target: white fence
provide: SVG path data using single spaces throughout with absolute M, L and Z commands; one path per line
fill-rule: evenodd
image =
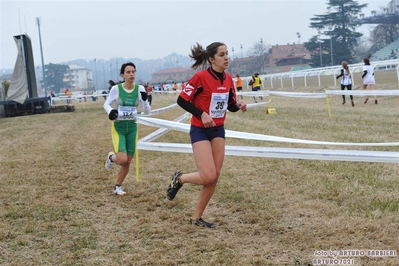
M 337 87 L 337 81 L 336 76 L 340 73 L 341 65 L 337 65 L 335 66 L 309 69 L 290 72 L 279 73 L 260 75 L 262 82 L 262 88 L 264 89 L 268 87 L 273 88 L 280 88 L 289 87 L 283 84 L 289 82 L 292 88 L 294 88 L 300 84 L 305 87 L 309 87 L 309 80 L 312 79 L 313 85 L 322 86 L 322 78 L 329 80 L 328 84 L 333 84 Z M 392 60 L 388 60 L 372 62 L 371 65 L 375 67 L 375 72 L 390 70 L 391 71 L 395 70 L 397 83 L 399 85 L 399 59 Z M 353 74 L 357 73 L 361 73 L 364 65 L 362 62 L 358 64 L 349 65 L 350 69 Z M 357 77 L 356 75 L 352 75 L 352 84 L 353 86 L 362 84 L 361 78 Z M 252 77 L 243 77 L 244 84 L 248 84 Z M 378 77 L 376 77 L 376 83 L 378 83 Z M 316 78 L 316 83 L 313 82 Z

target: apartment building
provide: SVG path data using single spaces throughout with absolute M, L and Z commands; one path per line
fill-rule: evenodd
M 69 65 L 69 69 L 65 75 L 64 76 L 63 81 L 69 84 L 70 88 L 73 90 L 78 91 L 95 90 L 93 79 L 92 71 L 91 70 L 81 66 L 77 65 Z

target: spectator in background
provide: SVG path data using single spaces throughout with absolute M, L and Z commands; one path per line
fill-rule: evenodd
M 237 92 L 241 92 L 242 90 L 242 79 L 241 79 L 239 74 L 236 74 L 236 77 L 235 84 Z M 241 94 L 241 99 L 243 99 L 243 97 Z
M 102 92 L 104 100 L 106 100 L 106 95 L 108 94 L 106 90 L 103 90 Z
M 252 87 L 253 87 L 252 91 L 260 91 L 261 89 L 260 85 L 261 83 L 261 79 L 259 77 L 259 73 L 255 73 L 252 77 Z M 255 103 L 257 103 L 256 97 L 254 96 Z M 263 98 L 260 96 L 258 97 L 262 100 Z
M 68 96 L 68 92 L 69 92 L 68 88 L 65 88 L 64 92 L 65 96 L 65 100 L 68 105 L 69 101 L 67 97 Z M 64 100 L 60 98 L 60 99 L 63 104 L 62 100 Z
M 395 52 L 392 48 L 391 53 L 389 57 L 389 59 L 397 59 L 397 57 Z
M 56 97 L 53 91 L 50 91 L 49 100 L 50 98 L 50 106 L 53 106 L 55 104 L 53 100 L 54 97 Z
M 117 84 L 112 80 L 109 80 L 108 84 L 109 82 L 108 94 L 110 92 L 111 88 L 115 85 Z
M 96 91 L 93 91 L 92 94 L 92 101 L 96 101 L 97 99 L 97 95 Z
M 372 90 L 376 89 L 375 88 L 374 69 L 373 66 L 371 66 L 369 58 L 364 58 L 364 62 L 362 79 L 363 79 L 363 89 L 366 90 L 368 85 L 370 88 Z M 364 101 L 364 103 L 367 103 L 369 97 L 365 96 Z M 378 104 L 377 98 L 375 94 L 374 96 L 375 104 Z
M 151 106 L 152 102 L 152 94 L 153 89 L 148 83 L 144 86 L 147 93 L 147 99 L 150 106 Z
M 184 90 L 186 86 L 186 83 L 184 82 L 182 82 L 180 86 L 181 86 L 181 90 Z
M 67 103 L 67 104 L 71 104 L 72 103 L 72 99 L 71 101 L 73 93 L 68 89 L 66 89 Z
M 170 84 L 167 84 L 163 85 L 164 90 L 163 88 L 164 91 L 169 91 L 171 89 L 171 85 Z
M 79 102 L 83 102 L 82 101 L 83 96 L 82 98 L 82 92 L 79 92 L 79 95 L 75 98 L 78 99 Z

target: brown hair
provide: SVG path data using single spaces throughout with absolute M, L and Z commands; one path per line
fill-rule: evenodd
M 219 42 L 214 42 L 207 46 L 205 50 L 203 49 L 202 45 L 198 44 L 198 43 L 191 48 L 191 53 L 189 56 L 195 60 L 195 62 L 192 66 L 193 69 L 197 69 L 199 67 L 203 68 L 204 70 L 207 66 L 208 61 L 210 64 L 209 57 L 215 58 L 214 57 L 217 52 L 218 47 L 223 46 L 227 46 L 223 43 Z
M 348 62 L 344 61 L 342 61 L 342 66 L 344 70 L 345 68 L 346 73 L 349 74 L 350 74 L 350 70 L 348 66 Z
M 364 58 L 363 60 L 365 64 L 366 65 L 370 65 L 370 62 L 369 58 Z

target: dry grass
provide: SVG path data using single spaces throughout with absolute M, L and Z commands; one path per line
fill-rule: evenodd
M 125 197 L 113 196 L 112 190 L 118 167 L 107 173 L 104 168 L 105 155 L 112 149 L 110 137 L 110 123 L 102 107 L 103 99 L 98 102 L 87 102 L 85 108 L 76 102 L 76 112 L 39 115 L 0 119 L 0 264 L 5 265 L 309 265 L 315 257 L 314 252 L 320 250 L 398 250 L 399 201 L 398 164 L 345 162 L 227 156 L 218 187 L 203 217 L 217 223 L 219 228 L 213 230 L 194 227 L 188 224 L 188 219 L 193 211 L 199 187 L 187 185 L 181 190 L 174 201 L 168 201 L 165 194 L 169 177 L 175 170 L 196 171 L 192 155 L 188 154 L 140 151 L 141 182 L 135 182 L 134 162 L 124 185 L 128 193 Z M 344 142 L 398 142 L 399 128 L 399 97 L 379 97 L 379 104 L 363 104 L 361 98 L 355 98 L 356 106 L 342 105 L 340 96 L 329 97 L 333 116 L 329 120 L 324 99 L 302 99 L 273 97 L 273 105 L 277 110 L 278 115 L 265 115 L 266 106 L 251 109 L 246 113 L 230 113 L 226 122 L 226 129 L 303 139 Z M 353 149 L 398 151 L 398 147 L 327 147 L 228 139 L 228 145 Z M 356 257 L 355 265 L 399 265 L 398 257 L 384 258 Z M 189 136 L 184 133 L 171 131 L 155 141 L 189 143 Z M 176 96 L 154 95 L 153 109 L 174 103 Z M 184 113 L 179 107 L 155 117 L 172 120 Z M 140 125 L 139 135 L 143 137 L 157 129 Z

